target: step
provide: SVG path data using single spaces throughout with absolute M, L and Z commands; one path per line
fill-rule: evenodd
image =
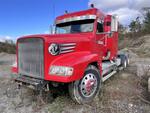
M 102 78 L 102 82 L 106 81 L 106 80 L 116 73 L 117 73 L 117 71 L 113 71 L 107 75 L 106 76 Z

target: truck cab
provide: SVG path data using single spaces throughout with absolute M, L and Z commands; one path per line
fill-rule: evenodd
M 15 81 L 20 84 L 28 86 L 31 85 L 37 89 L 42 90 L 41 87 L 47 90 L 47 89 L 52 90 L 48 87 L 52 85 L 54 87 L 58 86 L 55 84 L 68 84 L 69 93 L 74 100 L 79 103 L 85 103 L 90 102 L 101 89 L 101 85 L 104 81 L 117 72 L 118 67 L 124 65 L 128 63 L 127 57 L 122 55 L 118 55 L 118 25 L 117 16 L 106 15 L 96 8 L 86 10 L 72 13 L 67 13 L 61 16 L 58 16 L 55 21 L 55 29 L 54 34 L 48 34 L 44 35 L 40 34 L 21 37 L 17 40 L 17 59 L 16 63 L 12 67 L 12 74 L 16 75 Z

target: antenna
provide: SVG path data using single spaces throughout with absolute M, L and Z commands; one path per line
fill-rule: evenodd
M 55 20 L 55 3 L 53 1 L 51 6 L 52 8 L 52 19 Z M 51 34 L 53 34 L 53 30 L 54 24 L 53 22 L 49 27 L 49 30 Z
M 55 5 L 54 1 L 52 5 L 53 11 L 53 20 L 55 20 Z

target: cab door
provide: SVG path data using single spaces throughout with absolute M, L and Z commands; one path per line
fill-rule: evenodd
M 97 26 L 96 37 L 96 41 L 98 45 L 98 48 L 102 48 L 99 50 L 100 55 L 101 53 L 102 59 L 104 59 L 102 58 L 106 55 L 107 49 L 106 48 L 106 44 L 107 40 L 106 42 L 107 36 L 107 35 L 104 31 L 104 25 L 102 21 L 98 20 L 97 22 Z
M 110 50 L 110 56 L 109 60 L 112 60 L 116 58 L 118 50 L 118 22 L 117 17 L 112 15 L 108 15 L 106 18 L 105 23 L 105 31 L 108 32 L 107 43 L 107 47 L 106 47 L 109 52 Z

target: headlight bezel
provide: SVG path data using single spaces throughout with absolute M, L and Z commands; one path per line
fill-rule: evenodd
M 60 66 L 52 65 L 54 66 L 50 66 L 49 70 L 49 74 L 52 75 L 65 76 L 69 76 L 73 75 L 74 69 L 72 67 L 64 66 Z

